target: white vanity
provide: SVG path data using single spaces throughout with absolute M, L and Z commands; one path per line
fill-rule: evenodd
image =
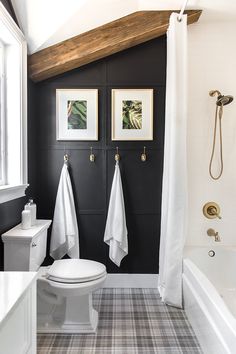
M 37 272 L 0 272 L 0 354 L 36 354 L 36 278 Z

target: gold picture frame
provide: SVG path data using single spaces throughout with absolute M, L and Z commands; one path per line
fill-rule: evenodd
M 112 116 L 111 139 L 114 141 L 126 141 L 153 140 L 153 89 L 112 89 L 112 101 L 111 105 L 112 109 Z
M 98 89 L 56 89 L 56 137 L 58 141 L 94 141 L 98 140 Z

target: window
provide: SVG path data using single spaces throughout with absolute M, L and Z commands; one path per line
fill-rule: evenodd
M 0 150 L 0 203 L 24 196 L 27 185 L 27 115 L 27 79 L 26 75 L 27 49 L 25 40 L 23 35 L 2 4 L 0 2 Z
M 0 146 L 0 186 L 5 184 L 5 154 L 5 117 L 4 102 L 5 94 L 4 96 L 5 83 L 4 66 L 5 68 L 4 61 L 5 63 L 4 56 L 4 46 L 3 42 L 0 41 Z

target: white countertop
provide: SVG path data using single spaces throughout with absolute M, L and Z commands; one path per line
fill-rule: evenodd
M 0 327 L 19 302 L 27 290 L 30 285 L 34 282 L 36 278 L 37 272 L 0 272 Z

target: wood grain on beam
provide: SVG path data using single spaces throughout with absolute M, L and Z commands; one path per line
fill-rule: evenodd
M 33 81 L 38 82 L 68 71 L 126 49 L 145 42 L 165 34 L 169 24 L 169 16 L 174 11 L 139 11 L 79 35 L 42 50 L 31 55 L 28 60 L 29 66 L 29 76 Z M 201 10 L 188 10 L 188 25 L 197 22 L 201 14 Z

